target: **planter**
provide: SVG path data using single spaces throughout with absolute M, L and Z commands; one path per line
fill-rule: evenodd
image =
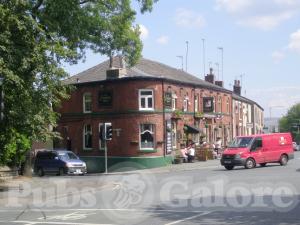
M 181 164 L 183 160 L 181 159 L 183 158 L 174 158 L 174 164 Z

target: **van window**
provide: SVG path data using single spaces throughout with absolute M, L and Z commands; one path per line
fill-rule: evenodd
M 257 138 L 256 137 L 252 145 L 251 150 L 255 151 L 257 149 L 262 147 L 262 138 L 260 137 Z
M 229 144 L 229 148 L 245 148 L 249 146 L 250 146 L 251 143 L 253 139 L 252 137 L 237 137 L 235 138 L 234 138 L 232 142 Z

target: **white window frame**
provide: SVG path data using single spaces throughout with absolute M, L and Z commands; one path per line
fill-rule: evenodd
M 220 114 L 222 111 L 222 97 L 218 97 L 218 110 Z
M 199 111 L 199 99 L 198 95 L 195 96 L 194 107 L 194 111 L 197 112 Z
M 177 98 L 176 94 L 172 94 L 172 110 L 175 111 L 177 106 Z
M 139 110 L 154 110 L 154 93 L 153 89 L 139 89 Z M 143 94 L 143 97 L 141 93 L 144 91 L 151 91 L 152 95 L 144 95 Z M 142 98 L 145 98 L 145 103 L 146 107 L 144 109 L 142 106 L 141 102 Z M 152 107 L 149 107 L 148 99 L 152 98 L 150 99 L 152 99 Z
M 139 127 L 139 144 L 140 150 L 145 151 L 153 151 L 155 148 L 155 125 L 150 123 L 142 123 L 144 124 L 140 124 Z M 153 136 L 153 146 L 152 148 L 146 147 L 148 148 L 143 148 L 141 144 L 142 144 L 141 135 L 142 135 L 142 126 L 145 125 L 151 125 L 152 127 L 152 131 L 148 130 L 147 130 L 143 131 L 144 134 L 147 131 L 149 131 Z
M 92 111 L 92 94 L 90 93 L 84 93 L 83 96 L 83 112 L 86 113 L 91 113 Z M 86 108 L 86 104 L 89 103 L 90 103 L 91 107 L 91 110 L 87 110 Z M 87 101 L 87 96 L 91 97 L 90 98 L 90 99 L 91 100 Z
M 83 150 L 92 150 L 92 147 L 86 147 L 85 137 L 89 132 L 86 132 L 87 128 L 86 130 L 87 126 L 90 126 L 91 130 L 90 130 L 90 134 L 92 137 L 91 145 L 92 144 L 93 146 L 93 138 L 92 125 L 90 124 L 84 124 L 83 129 Z
M 183 111 L 186 112 L 188 111 L 189 100 L 188 97 L 185 97 L 183 101 Z
M 98 145 L 99 149 L 100 150 L 102 150 L 100 151 L 105 150 L 105 149 L 104 145 L 102 148 L 101 145 L 103 142 L 105 145 L 104 141 L 101 140 L 101 138 L 99 138 L 99 143 L 98 141 L 99 147 Z M 99 133 L 101 136 L 100 132 L 101 130 L 101 126 L 105 124 L 103 123 L 99 123 Z

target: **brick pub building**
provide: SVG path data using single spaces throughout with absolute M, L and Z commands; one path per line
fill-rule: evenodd
M 106 122 L 111 122 L 113 127 L 113 139 L 107 142 L 109 166 L 122 162 L 136 162 L 148 168 L 162 166 L 172 162 L 175 150 L 180 148 L 188 139 L 192 139 L 198 143 L 203 140 L 212 144 L 217 137 L 221 137 L 225 146 L 232 138 L 232 92 L 223 88 L 223 81 L 215 81 L 212 71 L 202 80 L 185 72 L 151 60 L 141 59 L 138 64 L 131 68 L 126 68 L 121 57 L 114 57 L 113 62 L 113 69 L 109 69 L 109 60 L 65 80 L 65 84 L 73 84 L 76 88 L 69 99 L 63 102 L 61 107 L 58 111 L 62 114 L 56 131 L 61 132 L 62 140 L 55 143 L 55 147 L 67 148 L 73 151 L 88 163 L 89 172 L 100 172 L 104 170 L 104 143 L 99 140 L 99 126 Z

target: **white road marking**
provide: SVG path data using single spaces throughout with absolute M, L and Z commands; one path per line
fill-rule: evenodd
M 72 213 L 60 215 L 48 216 L 47 215 L 47 220 L 61 220 L 65 221 L 72 220 L 80 220 L 85 219 L 89 216 L 97 214 L 95 213 L 86 213 L 78 212 L 74 212 Z M 44 217 L 40 217 L 42 218 L 38 218 L 38 220 L 44 220 Z
M 67 225 L 115 225 L 113 224 L 107 224 L 85 223 L 81 223 L 75 222 L 77 223 L 67 222 L 45 222 L 47 221 L 43 222 L 27 221 L 0 221 L 0 223 L 6 223 L 7 225 L 7 222 L 14 223 L 22 223 L 28 225 L 45 224 L 62 225 L 62 224 Z
M 130 211 L 136 212 L 134 211 L 141 212 L 148 212 L 148 211 L 152 213 L 158 212 L 164 212 L 183 213 L 203 213 L 203 211 L 199 211 L 179 210 L 158 209 L 151 209 L 153 208 L 145 209 L 119 209 L 121 208 L 113 209 L 102 209 L 90 208 L 68 209 L 61 209 L 61 208 L 58 210 L 65 211 L 125 211 L 132 212 Z M 40 211 L 47 212 L 57 212 L 58 209 L 31 209 L 28 211 L 35 212 L 42 212 Z M 0 213 L 13 212 L 20 212 L 24 210 L 22 209 L 18 209 L 20 210 L 14 209 L 10 209 L 12 210 L 0 210 Z
M 166 225 L 171 225 L 178 224 L 182 222 L 186 222 L 185 221 L 194 219 L 202 216 L 207 215 L 213 212 L 203 212 L 205 213 L 201 213 L 200 215 L 197 215 L 186 218 L 179 220 L 169 223 L 165 224 Z

